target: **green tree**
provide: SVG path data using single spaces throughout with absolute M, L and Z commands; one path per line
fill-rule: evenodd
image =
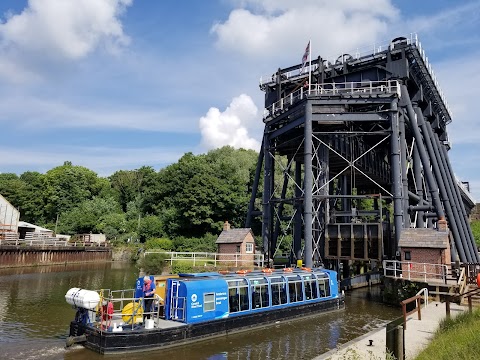
M 60 218 L 58 231 L 64 233 L 70 234 L 83 233 L 98 232 L 105 228 L 107 219 L 112 221 L 112 214 L 120 214 L 121 210 L 119 204 L 113 197 L 107 198 L 96 197 L 92 199 L 84 201 L 78 206 L 62 214 Z
M 166 233 L 172 237 L 179 236 L 191 236 L 200 237 L 207 233 L 218 233 L 221 229 L 223 223 L 226 219 L 236 227 L 243 227 L 248 202 L 250 195 L 248 184 L 254 171 L 257 157 L 255 152 L 224 147 L 205 154 L 196 156 L 191 153 L 187 153 L 176 163 L 162 169 L 154 180 L 155 185 L 151 187 L 145 202 L 151 211 L 159 214 L 163 221 Z
M 45 184 L 44 175 L 38 172 L 28 171 L 20 175 L 20 180 L 23 181 L 25 187 L 24 195 L 21 206 L 21 219 L 31 223 L 41 224 L 45 223 L 45 214 L 44 207 L 45 201 L 44 194 Z
M 95 227 L 98 232 L 105 234 L 108 240 L 115 240 L 124 234 L 126 234 L 129 229 L 127 219 L 126 221 L 125 213 L 121 212 L 114 212 L 107 214 L 103 215 L 98 221 Z
M 120 170 L 111 175 L 109 179 L 121 206 L 123 211 L 126 212 L 128 203 L 134 201 L 139 202 L 140 208 L 143 202 L 138 199 L 144 199 L 142 195 L 153 182 L 156 174 L 152 167 L 143 166 L 139 169 L 133 170 Z
M 24 182 L 15 174 L 11 173 L 4 173 L 0 175 L 0 194 L 6 199 L 14 206 L 18 208 L 22 207 L 23 202 L 24 194 L 26 190 Z
M 82 166 L 73 166 L 70 162 L 65 162 L 65 164 L 52 169 L 45 174 L 45 209 L 46 221 L 55 221 L 57 214 L 62 214 L 78 206 L 84 201 L 92 198 L 100 193 L 104 188 L 105 182 L 98 178 L 96 173 Z
M 0 174 L 0 193 L 14 206 L 20 210 L 21 215 L 20 219 L 24 221 L 43 224 L 44 222 L 44 201 L 43 192 L 44 186 L 42 174 L 35 172 L 26 172 L 19 177 L 15 174 L 8 173 L 4 174 Z
M 145 241 L 156 237 L 160 237 L 164 235 L 163 224 L 159 217 L 154 215 L 148 215 L 140 220 L 140 225 L 138 230 L 141 242 L 145 242 Z

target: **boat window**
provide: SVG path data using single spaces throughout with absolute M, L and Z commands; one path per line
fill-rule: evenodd
M 272 302 L 272 306 L 275 306 L 288 303 L 287 302 L 286 287 L 286 282 L 284 278 L 280 277 L 272 277 L 270 278 L 271 286 Z
M 316 299 L 318 297 L 317 294 L 317 283 L 315 278 L 313 274 L 311 275 L 304 275 L 303 277 L 305 289 L 305 294 L 306 300 Z
M 249 310 L 248 287 L 247 279 L 236 279 L 227 281 L 229 289 L 229 312 L 232 313 L 242 311 Z
M 204 312 L 213 311 L 215 310 L 215 294 L 213 293 L 204 293 Z
M 317 279 L 319 291 L 319 296 L 322 297 L 326 297 L 330 296 L 330 291 L 329 280 L 328 275 L 324 274 L 323 275 L 319 274 L 317 274 Z
M 287 278 L 288 280 L 289 298 L 290 303 L 301 301 L 303 301 L 302 279 L 299 275 L 295 276 L 288 276 Z
M 269 306 L 269 301 L 268 284 L 266 278 L 250 278 L 251 287 L 252 305 L 252 309 L 256 309 Z

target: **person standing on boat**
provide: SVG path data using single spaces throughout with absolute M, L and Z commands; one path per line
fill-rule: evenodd
M 145 276 L 144 279 L 143 291 L 144 303 L 144 321 L 146 318 L 150 319 L 150 314 L 149 313 L 153 311 L 152 308 L 154 297 L 155 289 L 155 285 L 154 283 L 149 276 Z

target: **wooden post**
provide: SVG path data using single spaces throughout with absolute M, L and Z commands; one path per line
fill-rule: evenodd
M 417 302 L 418 316 L 418 320 L 421 320 L 421 301 L 420 297 L 417 297 Z
M 472 313 L 472 296 L 470 296 L 472 295 L 468 296 L 468 304 L 469 312 Z
M 450 313 L 450 299 L 448 296 L 446 299 L 446 315 L 447 319 L 449 319 L 451 314 Z
M 402 325 L 398 325 L 400 326 L 397 326 L 395 336 L 396 340 L 395 345 L 395 353 L 396 359 L 400 360 L 404 360 L 405 359 L 404 348 L 404 329 Z

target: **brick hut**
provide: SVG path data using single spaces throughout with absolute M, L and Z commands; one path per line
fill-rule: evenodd
M 438 278 L 443 274 L 442 265 L 451 266 L 451 255 L 448 234 L 447 222 L 443 219 L 438 221 L 438 230 L 424 228 L 420 229 L 403 229 L 399 243 L 400 252 L 402 263 L 402 271 L 405 278 L 407 273 L 413 278 L 417 278 L 424 277 L 425 271 L 427 279 Z M 437 264 L 435 266 L 429 264 Z
M 217 252 L 219 255 L 219 260 L 228 261 L 229 265 L 242 266 L 253 266 L 254 264 L 255 245 L 254 236 L 251 228 L 231 228 L 230 224 L 226 220 L 223 227 L 223 230 L 216 241 L 217 247 Z

